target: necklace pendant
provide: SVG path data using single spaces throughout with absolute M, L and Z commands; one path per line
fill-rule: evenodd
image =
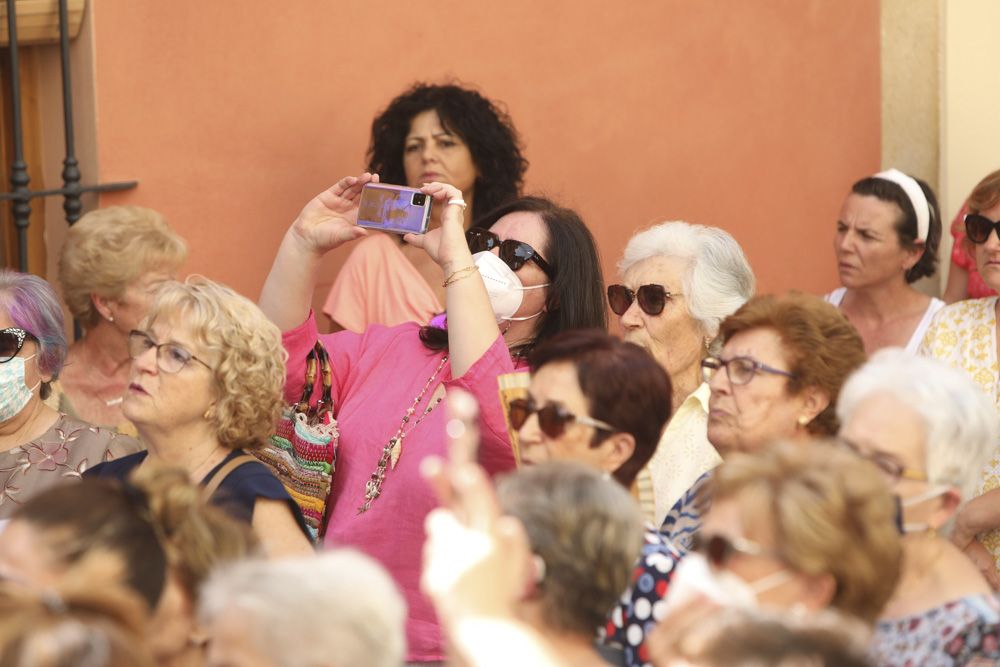
M 402 438 L 394 438 L 391 442 L 392 446 L 390 454 L 390 464 L 392 469 L 394 470 L 401 454 L 402 444 Z

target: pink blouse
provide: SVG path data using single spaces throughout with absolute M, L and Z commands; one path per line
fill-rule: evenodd
M 408 661 L 437 661 L 445 659 L 440 631 L 431 603 L 419 591 L 425 516 L 437 505 L 434 494 L 419 473 L 419 462 L 428 455 L 446 456 L 445 407 L 441 404 L 406 436 L 396 468 L 386 471 L 381 493 L 365 514 L 357 514 L 365 495 L 365 484 L 375 470 L 384 446 L 394 436 L 404 414 L 439 365 L 444 353 L 427 350 L 418 338 L 419 325 L 408 323 L 394 327 L 372 326 L 360 334 L 346 331 L 320 336 L 312 312 L 302 325 L 283 334 L 283 343 L 289 354 L 285 397 L 289 402 L 298 400 L 302 388 L 306 356 L 319 336 L 330 356 L 333 373 L 332 393 L 340 436 L 325 546 L 352 546 L 379 560 L 391 573 L 406 599 L 409 611 L 407 623 Z M 445 365 L 422 399 L 410 424 L 422 413 L 438 384 L 463 388 L 479 400 L 481 427 L 480 463 L 493 475 L 516 467 L 500 403 L 497 376 L 517 370 L 522 364 L 513 361 L 501 334 L 464 376 L 452 378 L 450 364 Z

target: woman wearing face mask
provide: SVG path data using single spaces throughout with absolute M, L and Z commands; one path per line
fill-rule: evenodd
M 62 368 L 67 351 L 62 309 L 50 285 L 38 277 L 3 269 L 0 273 L 0 519 L 8 517 L 13 510 L 43 489 L 56 484 L 68 477 L 79 477 L 88 468 L 103 461 L 139 451 L 141 447 L 137 441 L 109 430 L 101 429 L 56 411 L 42 401 L 49 396 L 51 384 Z
M 360 177 L 348 177 L 307 204 L 286 235 L 262 293 L 260 306 L 283 330 L 289 356 L 286 395 L 292 401 L 300 396 L 306 354 L 320 338 L 329 352 L 333 369 L 333 395 L 340 434 L 337 469 L 325 542 L 354 546 L 376 558 L 394 575 L 408 602 L 409 661 L 432 662 L 443 660 L 440 633 L 431 606 L 418 590 L 419 554 L 423 539 L 422 520 L 437 502 L 419 474 L 419 462 L 429 454 L 445 455 L 444 411 L 436 408 L 447 387 L 460 387 L 472 393 L 480 403 L 483 435 L 479 460 L 493 474 L 515 466 L 499 401 L 497 376 L 525 367 L 523 357 L 539 339 L 570 328 L 605 328 L 605 305 L 597 252 L 591 235 L 576 214 L 537 197 L 517 200 L 488 214 L 490 229 L 465 237 L 461 191 L 446 184 L 430 184 L 422 189 L 443 209 L 441 227 L 422 236 L 407 235 L 405 241 L 423 248 L 444 271 L 448 320 L 430 328 L 408 323 L 391 328 L 371 327 L 361 334 L 346 332 L 320 337 L 309 307 L 321 257 L 329 250 L 366 233 L 355 224 L 361 187 L 376 177 L 366 173 Z
M 981 470 L 1000 442 L 1000 423 L 988 397 L 960 372 L 932 359 L 911 358 L 900 350 L 886 350 L 876 355 L 849 379 L 843 389 L 838 407 L 844 441 L 880 468 L 901 500 L 904 556 L 899 587 L 881 615 L 870 651 L 877 664 L 888 667 L 918 664 L 924 666 L 963 664 L 972 659 L 1000 660 L 1000 601 L 987 581 L 959 547 L 966 546 L 975 559 L 986 553 L 977 541 L 956 545 L 946 538 L 961 503 L 975 494 Z
M 799 293 L 790 293 L 784 296 L 762 296 L 753 298 L 722 323 L 719 334 L 723 347 L 718 356 L 706 358 L 701 364 L 710 390 L 707 436 L 724 460 L 735 452 L 759 452 L 776 439 L 787 438 L 799 440 L 836 434 L 838 425 L 835 413 L 837 396 L 843 382 L 865 359 L 862 342 L 857 332 L 839 310 L 817 297 Z M 686 550 L 700 525 L 700 518 L 711 498 L 711 494 L 700 491 L 712 477 L 711 471 L 702 476 L 668 513 L 662 529 L 679 549 Z
M 856 182 L 840 211 L 834 245 L 842 287 L 827 295 L 827 301 L 839 307 L 860 333 L 868 353 L 887 346 L 903 347 L 915 354 L 932 318 L 945 304 L 914 289 L 911 284 L 921 278 L 933 276 L 936 270 L 938 245 L 941 237 L 941 223 L 936 198 L 927 184 L 894 168 Z

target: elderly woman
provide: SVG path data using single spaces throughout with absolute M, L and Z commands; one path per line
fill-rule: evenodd
M 851 372 L 863 363 L 865 356 L 862 342 L 857 332 L 838 310 L 817 297 L 798 293 L 782 296 L 763 296 L 752 299 L 722 323 L 719 334 L 724 347 L 717 357 L 708 357 L 701 363 L 711 390 L 707 431 L 709 440 L 724 458 L 733 453 L 759 451 L 778 438 L 805 439 L 816 436 L 828 436 L 837 433 L 836 402 L 841 386 Z M 709 472 L 703 475 L 669 512 L 662 528 L 682 552 L 689 548 L 692 536 L 698 531 L 705 506 L 711 502 L 710 493 L 700 493 L 713 474 Z
M 116 427 L 134 434 L 134 429 L 122 415 L 122 401 L 127 387 L 130 365 L 127 338 L 145 316 L 156 288 L 174 276 L 188 254 L 184 241 L 169 228 L 159 212 L 136 206 L 116 206 L 89 212 L 71 227 L 59 256 L 59 280 L 63 296 L 73 316 L 85 330 L 85 336 L 70 346 L 65 367 L 49 403 L 62 412 L 94 424 Z
M 919 279 L 934 275 L 938 259 L 937 254 L 942 228 L 936 197 L 927 184 L 894 168 L 856 182 L 845 200 L 838 219 L 834 245 L 842 287 L 827 295 L 827 301 L 839 307 L 860 333 L 867 353 L 889 346 L 903 347 L 915 354 L 932 318 L 945 304 L 916 290 L 911 284 Z
M 1000 411 L 1000 365 L 998 361 L 998 311 L 1000 307 L 1000 297 L 991 297 L 962 301 L 949 305 L 936 315 L 919 349 L 922 354 L 940 359 L 970 376 L 993 401 Z M 997 232 L 1000 219 L 1000 178 L 993 172 L 977 184 L 969 198 L 969 213 L 965 219 L 966 237 L 963 249 L 975 259 L 980 275 L 990 288 L 1000 291 L 1000 237 Z M 981 490 L 987 492 L 969 503 L 959 515 L 956 536 L 967 541 L 973 536 L 983 533 L 983 542 L 994 558 L 996 566 L 1000 567 L 1000 493 L 1000 455 L 994 457 L 984 469 Z M 996 588 L 1000 583 L 993 568 L 986 568 Z
M 43 489 L 56 484 L 68 477 L 77 477 L 89 467 L 100 462 L 135 452 L 142 448 L 137 441 L 110 430 L 97 428 L 53 409 L 44 403 L 51 390 L 51 384 L 62 370 L 66 355 L 66 343 L 62 310 L 50 285 L 38 277 L 0 268 L 0 519 L 7 518 L 15 508 Z
M 314 556 L 274 561 L 253 560 L 232 564 L 217 571 L 203 588 L 199 612 L 209 638 L 206 667 L 228 667 L 234 665 L 252 665 L 256 667 L 281 667 L 334 664 L 338 667 L 400 667 L 405 651 L 404 625 L 406 614 L 403 599 L 388 574 L 381 566 L 362 554 L 345 549 Z
M 280 333 L 253 303 L 224 286 L 200 277 L 183 283 L 169 283 L 160 288 L 142 325 L 129 335 L 129 350 L 133 359 L 123 412 L 136 426 L 148 450 L 91 468 L 88 475 L 124 479 L 134 470 L 163 462 L 185 468 L 193 481 L 213 488 L 212 500 L 239 519 L 251 524 L 268 553 L 276 555 L 310 551 L 310 543 L 299 509 L 270 469 L 246 455 L 244 449 L 256 448 L 272 432 L 281 410 L 284 367 Z
M 418 187 L 429 182 L 447 183 L 458 189 L 469 208 L 464 222 L 468 226 L 498 206 L 518 197 L 527 163 L 520 150 L 516 130 L 501 106 L 473 90 L 455 85 L 417 84 L 394 99 L 372 124 L 368 171 L 380 174 L 384 182 Z M 371 324 L 396 325 L 410 320 L 423 324 L 444 310 L 445 290 L 440 284 L 445 277 L 439 265 L 418 249 L 404 243 L 394 234 L 371 234 L 355 246 L 334 281 L 323 309 L 338 327 L 361 333 Z M 430 228 L 439 227 L 441 207 L 433 207 Z
M 352 545 L 375 557 L 392 573 L 408 601 L 408 661 L 437 662 L 444 658 L 438 623 L 429 601 L 419 593 L 417 564 L 425 535 L 421 523 L 437 502 L 418 473 L 425 456 L 445 454 L 445 411 L 436 409 L 448 389 L 460 388 L 472 393 L 481 406 L 483 436 L 478 459 L 492 475 L 516 466 L 498 396 L 498 377 L 525 368 L 524 358 L 538 341 L 570 328 L 605 328 L 606 307 L 596 248 L 589 232 L 576 213 L 540 198 L 521 198 L 489 214 L 490 228 L 465 234 L 461 191 L 440 182 L 422 188 L 443 210 L 441 227 L 421 236 L 406 235 L 407 242 L 423 247 L 446 275 L 447 320 L 425 328 L 409 322 L 392 328 L 373 326 L 360 335 L 347 331 L 320 337 L 309 305 L 323 253 L 366 233 L 355 224 L 361 188 L 378 177 L 368 174 L 348 177 L 307 204 L 286 235 L 261 295 L 261 308 L 282 328 L 289 355 L 287 398 L 295 401 L 301 393 L 305 357 L 320 339 L 331 356 L 333 397 L 340 436 L 337 469 L 325 539 L 329 545 Z
M 901 500 L 904 556 L 899 586 L 881 615 L 870 650 L 876 664 L 885 666 L 969 664 L 969 659 L 1000 661 L 1000 601 L 983 576 L 946 535 L 962 502 L 975 494 L 981 470 L 1000 442 L 1000 422 L 989 400 L 967 376 L 934 359 L 912 358 L 900 350 L 886 350 L 876 355 L 845 383 L 838 405 L 844 441 L 880 468 Z
M 0 579 L 16 581 L 35 591 L 50 591 L 83 580 L 94 590 L 103 591 L 122 586 L 137 597 L 150 621 L 145 644 L 151 649 L 161 667 L 184 667 L 201 664 L 203 648 L 194 614 L 200 584 L 217 564 L 248 556 L 256 545 L 247 526 L 206 504 L 200 491 L 180 468 L 143 469 L 130 483 L 87 479 L 79 484 L 61 485 L 47 490 L 18 508 L 0 537 Z
M 666 222 L 639 233 L 630 240 L 618 267 L 623 283 L 607 287 L 611 310 L 619 316 L 625 340 L 647 349 L 670 376 L 673 388 L 672 417 L 648 466 L 639 474 L 636 491 L 647 519 L 660 526 L 670 508 L 698 478 L 717 465 L 721 459 L 706 437 L 709 390 L 701 375 L 701 365 L 719 331 L 719 323 L 753 296 L 755 279 L 743 251 L 733 237 L 721 229 L 682 222 Z
M 561 333 L 538 346 L 529 357 L 532 375 L 527 398 L 511 400 L 509 414 L 512 425 L 517 428 L 523 461 L 534 464 L 548 460 L 575 461 L 612 476 L 627 490 L 654 453 L 664 425 L 670 416 L 671 394 L 670 378 L 659 364 L 642 348 L 595 330 L 580 330 Z M 640 560 L 635 565 L 632 585 L 609 615 L 604 630 L 604 642 L 623 651 L 625 665 L 640 665 L 648 663 L 644 644 L 645 625 L 662 617 L 663 605 L 656 604 L 664 597 L 679 554 L 654 528 L 648 526 Z

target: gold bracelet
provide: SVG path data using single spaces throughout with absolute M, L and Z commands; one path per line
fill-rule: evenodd
M 456 271 L 450 274 L 443 283 L 442 286 L 446 287 L 471 274 L 479 270 L 477 266 L 473 265 Z

